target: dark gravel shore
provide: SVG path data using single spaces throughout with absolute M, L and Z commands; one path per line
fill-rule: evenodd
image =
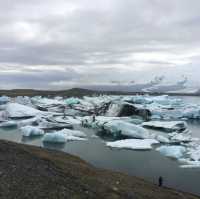
M 129 176 L 121 173 L 97 169 L 77 157 L 64 153 L 26 145 L 18 144 L 6 141 L 0 141 L 0 198 L 5 199 L 46 199 L 68 198 L 72 199 L 85 198 L 96 198 L 103 199 L 107 198 L 112 199 L 112 198 L 149 199 L 196 199 L 200 197 L 166 188 L 160 188 L 156 185 L 150 183 L 138 178 Z

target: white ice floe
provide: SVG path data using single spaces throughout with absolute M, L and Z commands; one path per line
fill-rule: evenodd
M 157 140 L 153 139 L 145 139 L 143 140 L 139 139 L 123 139 L 125 140 L 120 140 L 112 142 L 107 142 L 106 145 L 110 147 L 119 148 L 129 149 L 138 150 L 148 150 L 152 149 L 152 145 L 154 144 L 158 144 L 159 142 Z
M 186 122 L 182 121 L 151 121 L 147 122 L 144 122 L 142 125 L 145 127 L 153 128 L 158 129 L 160 129 L 168 132 L 179 131 L 185 130 L 187 127 L 187 126 Z
M 117 134 L 134 138 L 139 138 L 141 139 L 150 138 L 150 135 L 148 131 L 142 127 L 138 126 L 137 125 L 122 121 L 118 120 L 113 120 L 115 121 L 110 121 L 104 124 L 103 128 L 107 131 L 108 131 L 113 134 Z
M 196 163 L 198 164 L 192 164 L 180 165 L 180 168 L 186 168 L 184 169 L 192 168 L 192 169 L 196 168 L 200 168 L 200 162 Z
M 178 159 L 183 157 L 184 153 L 186 153 L 186 148 L 182 146 L 162 146 L 156 149 L 156 150 L 160 152 L 162 154 L 168 157 L 170 157 Z
M 16 103 L 8 103 L 6 107 L 6 111 L 8 112 L 8 116 L 12 118 L 17 118 L 32 117 L 37 115 L 41 113 L 42 112 L 34 108 L 23 105 Z
M 0 127 L 17 127 L 17 122 L 13 121 L 4 121 L 6 122 L 2 122 L 0 123 Z
M 21 127 L 20 129 L 23 134 L 23 136 L 27 137 L 32 136 L 37 136 L 45 134 L 43 133 L 45 132 L 41 129 L 35 126 L 23 126 L 25 127 Z

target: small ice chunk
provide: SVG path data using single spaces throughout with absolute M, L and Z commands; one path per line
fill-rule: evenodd
M 46 133 L 43 138 L 43 142 L 58 143 L 63 144 L 61 143 L 66 143 L 68 141 L 81 141 L 86 140 L 85 138 L 81 138 L 76 136 L 70 135 L 64 134 L 66 133 L 59 132 L 56 132 L 52 133 Z
M 191 164 L 185 165 L 181 165 L 180 168 L 200 168 L 200 162 L 197 164 Z
M 190 134 L 178 133 L 177 133 L 169 139 L 173 140 L 171 141 L 180 142 L 188 142 L 192 141 L 192 138 Z
M 10 100 L 10 98 L 6 96 L 1 96 L 0 99 L 0 105 L 2 105 L 8 103 Z
M 80 102 L 81 101 L 77 98 L 71 97 L 72 98 L 67 98 L 65 101 L 66 104 L 69 105 L 79 104 Z
M 33 126 L 23 126 L 25 127 L 21 127 L 20 130 L 22 131 L 23 135 L 23 136 L 27 137 L 32 136 L 37 136 L 45 134 L 43 133 L 45 132 L 41 129 L 37 127 Z
M 152 145 L 154 144 L 158 144 L 159 142 L 157 140 L 153 139 L 146 139 L 142 140 L 138 139 L 123 139 L 125 140 L 120 140 L 112 142 L 107 142 L 106 145 L 110 147 L 119 148 L 129 149 L 138 150 L 148 150 L 152 149 Z
M 77 130 L 63 129 L 57 132 L 63 133 L 69 136 L 84 137 L 86 137 L 86 134 L 84 132 Z
M 186 151 L 186 148 L 182 146 L 162 146 L 156 149 L 156 150 L 160 152 L 162 154 L 168 157 L 170 157 L 178 159 L 182 157 Z
M 0 127 L 16 127 L 17 125 L 18 124 L 14 121 L 4 121 L 6 122 L 1 122 L 0 125 Z
M 157 135 L 155 139 L 162 143 L 169 143 L 170 141 L 168 138 L 162 135 Z

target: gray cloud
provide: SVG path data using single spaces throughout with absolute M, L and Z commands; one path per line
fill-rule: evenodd
M 141 81 L 141 76 L 144 81 L 152 78 L 157 74 L 169 74 L 165 71 L 179 71 L 174 78 L 175 79 L 180 75 L 188 73 L 191 79 L 196 78 L 196 74 L 191 74 L 190 68 L 195 68 L 200 72 L 198 68 L 200 61 L 200 49 L 199 45 L 200 25 L 200 1 L 196 0 L 171 0 L 167 1 L 155 0 L 125 0 L 112 0 L 108 1 L 104 0 L 96 0 L 92 1 L 86 0 L 74 0 L 68 1 L 60 0 L 56 2 L 52 0 L 46 0 L 42 1 L 36 0 L 30 0 L 6 1 L 0 0 L 1 4 L 0 11 L 0 82 L 2 88 L 30 87 L 33 88 L 54 88 L 60 86 L 64 87 L 81 84 L 94 83 L 119 79 L 128 81 L 134 79 Z

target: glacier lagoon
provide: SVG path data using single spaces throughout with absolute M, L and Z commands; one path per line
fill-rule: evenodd
M 158 148 L 160 145 L 152 146 L 153 150 L 139 150 L 141 151 L 126 149 L 113 148 L 105 146 L 107 142 L 117 140 L 110 136 L 100 135 L 99 134 L 96 128 L 86 128 L 74 123 L 73 126 L 75 130 L 79 130 L 83 132 L 87 135 L 87 140 L 81 141 L 68 142 L 61 144 L 43 142 L 43 136 L 31 137 L 24 137 L 20 129 L 15 126 L 0 128 L 0 139 L 3 139 L 21 143 L 39 146 L 59 150 L 76 155 L 87 161 L 96 167 L 120 171 L 149 180 L 157 184 L 158 176 L 163 176 L 164 180 L 164 185 L 170 187 L 193 193 L 200 195 L 199 185 L 200 179 L 200 168 L 181 168 L 182 163 L 173 158 L 167 157 L 154 149 Z M 188 129 L 194 138 L 200 138 L 200 121 L 196 118 L 187 120 Z M 195 104 L 199 102 L 199 97 L 182 97 L 183 101 L 189 103 L 193 103 Z M 149 129 L 147 130 L 151 133 L 157 133 L 159 130 Z

